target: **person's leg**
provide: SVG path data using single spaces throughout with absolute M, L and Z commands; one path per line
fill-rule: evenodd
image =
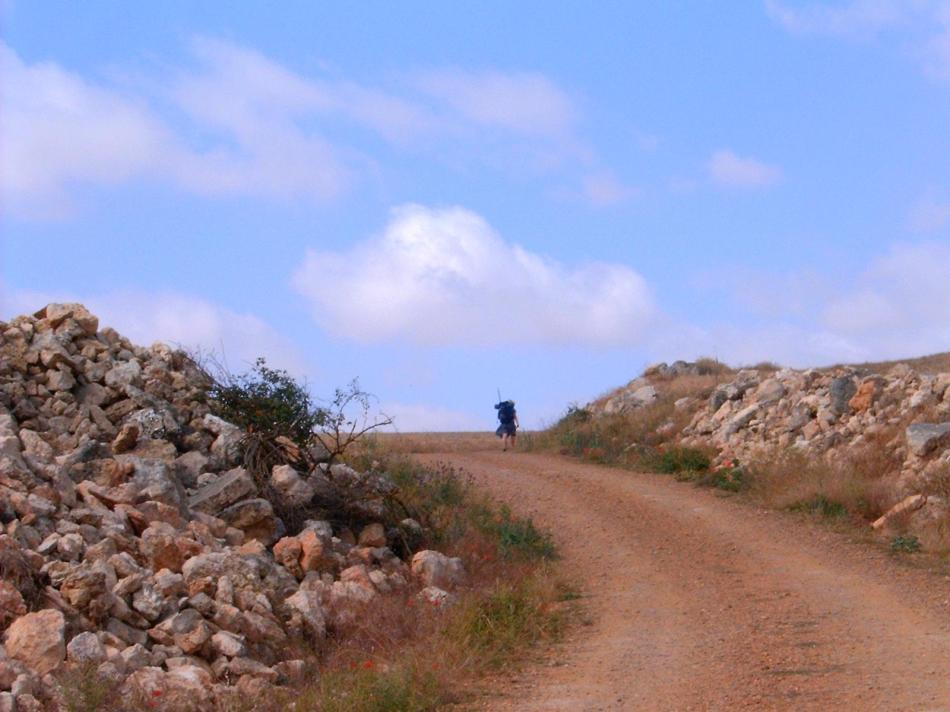
M 503 451 L 507 451 L 508 447 L 508 443 L 509 435 L 507 431 L 506 431 L 503 436 Z

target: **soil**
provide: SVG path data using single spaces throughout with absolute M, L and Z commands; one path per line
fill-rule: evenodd
M 719 491 L 698 488 L 662 475 L 642 474 L 541 454 L 496 451 L 421 455 L 424 460 L 447 462 L 464 469 L 499 499 L 552 532 L 562 557 L 562 570 L 582 587 L 588 625 L 579 625 L 539 663 L 491 682 L 493 691 L 472 709 L 506 711 L 563 710 L 950 710 L 950 576 L 909 563 L 916 555 L 896 554 L 797 515 L 759 509 Z

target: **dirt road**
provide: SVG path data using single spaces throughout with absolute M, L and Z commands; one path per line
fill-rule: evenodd
M 465 469 L 500 499 L 552 531 L 562 553 L 564 570 L 584 588 L 592 625 L 580 627 L 541 664 L 507 679 L 483 710 L 950 710 L 950 579 L 897 562 L 892 555 L 791 515 L 758 510 L 714 491 L 695 488 L 663 476 L 632 473 L 551 456 L 520 453 L 482 452 L 423 456 L 426 460 L 450 462 Z

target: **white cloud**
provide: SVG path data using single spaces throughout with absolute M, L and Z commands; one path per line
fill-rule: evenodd
M 168 157 L 177 151 L 173 136 L 142 102 L 91 84 L 50 62 L 27 65 L 7 46 L 0 41 L 0 66 L 3 72 L 0 94 L 3 110 L 3 129 L 0 133 L 0 184 L 4 197 L 5 209 L 15 213 L 41 217 L 58 217 L 71 208 L 70 188 L 77 183 L 115 184 L 152 172 L 166 170 Z
M 157 340 L 191 350 L 199 349 L 206 353 L 212 352 L 225 360 L 232 371 L 241 372 L 259 356 L 265 356 L 270 364 L 300 375 L 305 371 L 304 361 L 299 351 L 292 343 L 259 317 L 249 313 L 234 311 L 200 298 L 172 292 L 153 293 L 129 290 L 87 295 L 45 293 L 28 290 L 5 290 L 0 318 L 10 318 L 18 314 L 33 313 L 49 302 L 80 302 L 100 318 L 100 328 L 110 326 L 136 344 L 148 346 Z
M 843 294 L 829 304 L 821 317 L 826 328 L 848 339 L 868 355 L 881 356 L 921 355 L 938 351 L 950 350 L 950 291 L 950 245 L 936 243 L 898 244 L 887 254 L 873 261 L 861 276 L 855 288 Z
M 477 124 L 502 128 L 524 134 L 566 137 L 572 134 L 577 116 L 577 112 L 571 99 L 563 90 L 545 76 L 535 73 L 466 72 L 458 69 L 430 71 L 421 75 L 416 84 L 421 90 L 450 106 L 457 115 Z
M 855 36 L 871 36 L 902 22 L 907 16 L 911 3 L 904 0 L 855 0 L 838 4 L 814 3 L 799 7 L 791 7 L 785 3 L 774 0 L 766 0 L 766 11 L 788 31 L 801 34 L 817 34 Z
M 542 74 L 437 70 L 403 79 L 384 90 L 342 78 L 296 72 L 258 51 L 213 38 L 199 37 L 190 42 L 194 63 L 186 69 L 164 70 L 149 82 L 126 82 L 120 87 L 72 73 L 53 62 L 28 63 L 0 41 L 0 55 L 4 76 L 0 94 L 4 109 L 4 129 L 0 136 L 0 185 L 5 197 L 5 209 L 22 217 L 59 217 L 69 213 L 77 186 L 112 186 L 136 179 L 157 180 L 203 196 L 247 196 L 286 200 L 331 200 L 351 189 L 365 174 L 379 171 L 375 159 L 363 151 L 359 134 L 338 129 L 354 127 L 393 145 L 442 156 L 448 148 L 456 159 L 521 166 L 527 163 L 546 172 L 562 166 L 565 160 L 586 162 L 591 156 L 577 135 L 578 110 L 568 93 Z
M 492 430 L 495 426 L 490 417 L 480 417 L 475 414 L 446 408 L 429 404 L 410 404 L 392 402 L 380 404 L 379 411 L 394 420 L 389 429 L 404 433 L 417 432 L 463 432 Z
M 402 339 L 418 344 L 480 346 L 510 344 L 582 345 L 607 347 L 640 343 L 654 314 L 652 295 L 642 277 L 624 265 L 595 263 L 569 268 L 503 240 L 481 216 L 461 208 L 432 209 L 410 204 L 395 210 L 384 233 L 345 252 L 309 252 L 293 278 L 293 285 L 311 304 L 315 320 L 331 333 L 366 343 Z
M 599 207 L 605 207 L 624 203 L 639 196 L 640 192 L 638 188 L 623 183 L 608 171 L 586 176 L 583 181 L 583 196 L 592 204 Z
M 767 13 L 791 33 L 802 35 L 819 35 L 865 39 L 877 38 L 887 31 L 895 36 L 907 54 L 917 59 L 925 72 L 939 79 L 950 80 L 950 3 L 945 0 L 854 0 L 842 3 L 813 3 L 795 8 L 778 0 L 765 0 Z
M 667 322 L 655 329 L 648 348 L 657 358 L 670 359 L 710 355 L 738 365 L 767 360 L 798 367 L 844 362 L 858 362 L 917 356 L 950 350 L 950 244 L 926 243 L 894 245 L 887 253 L 872 259 L 863 269 L 857 266 L 855 280 L 843 281 L 840 276 L 800 273 L 763 275 L 756 281 L 740 269 L 731 273 L 736 282 L 745 285 L 734 290 L 739 311 L 727 310 L 732 316 L 731 322 L 695 324 Z
M 727 149 L 720 149 L 713 153 L 707 165 L 711 180 L 720 186 L 738 188 L 758 188 L 770 186 L 778 182 L 781 178 L 781 169 L 751 157 L 742 157 Z
M 935 232 L 950 224 L 950 199 L 943 197 L 932 191 L 928 191 L 911 209 L 907 220 L 909 229 L 918 232 Z

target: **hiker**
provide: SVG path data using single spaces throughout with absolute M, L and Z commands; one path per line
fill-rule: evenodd
M 514 401 L 508 400 L 499 403 L 494 406 L 498 413 L 497 413 L 500 424 L 496 431 L 496 435 L 503 439 L 503 450 L 507 451 L 510 438 L 512 449 L 516 444 L 516 440 L 517 430 L 520 426 L 518 419 Z

